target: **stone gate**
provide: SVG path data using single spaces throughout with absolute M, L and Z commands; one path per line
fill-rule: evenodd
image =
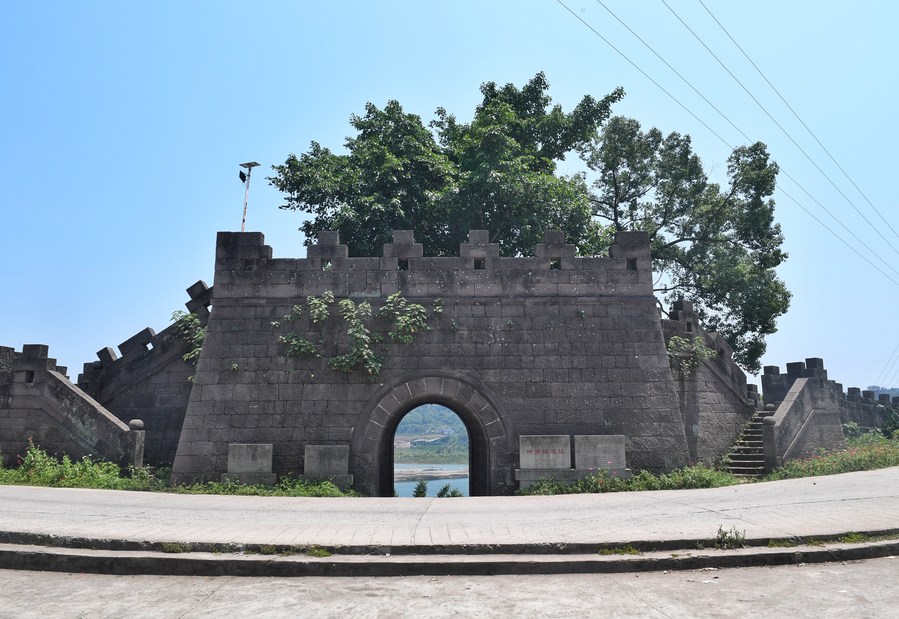
M 629 466 L 663 471 L 691 461 L 676 382 L 671 372 L 652 282 L 648 237 L 640 232 L 619 233 L 608 258 L 579 258 L 560 232 L 547 232 L 532 257 L 501 257 L 485 231 L 472 231 L 456 257 L 426 257 L 410 231 L 396 231 L 380 257 L 351 258 L 335 233 L 324 233 L 303 259 L 275 259 L 260 233 L 218 233 L 208 331 L 196 371 L 173 467 L 173 480 L 216 479 L 226 471 L 229 444 L 272 443 L 275 474 L 303 474 L 306 445 L 349 446 L 349 471 L 358 490 L 375 495 L 392 494 L 392 437 L 402 416 L 421 403 L 437 403 L 449 407 L 464 421 L 471 440 L 471 494 L 509 494 L 516 489 L 519 435 L 626 435 Z M 337 298 L 370 303 L 376 312 L 393 292 L 430 309 L 429 329 L 416 334 L 413 344 L 384 342 L 383 366 L 374 377 L 359 369 L 346 373 L 330 368 L 327 360 L 347 349 L 347 336 L 334 303 L 329 320 L 313 325 L 307 312 L 288 321 L 293 306 L 329 291 Z M 307 334 L 320 348 L 322 356 L 292 357 L 285 352 L 284 333 Z

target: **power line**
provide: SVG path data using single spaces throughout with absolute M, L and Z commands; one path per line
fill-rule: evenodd
M 699 96 L 738 132 L 749 142 L 754 141 L 736 125 L 716 106 L 698 90 L 679 72 L 669 63 L 653 48 L 600 0 L 595 1 L 601 6 L 636 38 Z
M 741 87 L 756 104 L 807 159 L 815 167 L 862 218 L 883 240 L 898 256 L 899 252 L 886 238 L 854 204 L 846 195 L 808 154 L 758 100 L 705 43 L 680 17 L 669 5 L 666 0 L 659 0 L 675 17 Z
M 822 203 L 812 195 L 797 181 L 785 170 L 781 168 L 781 172 L 791 181 L 804 193 L 833 219 L 861 245 L 886 266 L 890 270 L 899 275 L 899 271 L 892 266 L 847 226 Z M 786 195 L 779 186 L 778 189 Z M 800 205 L 807 213 L 809 211 Z M 848 245 L 841 237 L 841 241 Z M 821 222 L 816 217 L 815 220 Z
M 897 232 L 862 190 L 849 175 L 842 166 L 818 138 L 779 91 L 771 82 L 742 47 L 733 37 L 706 5 L 702 0 L 697 0 L 720 28 L 739 50 L 792 113 L 847 179 L 878 215 L 881 219 L 898 238 L 899 236 Z
M 608 40 L 560 0 L 556 0 L 558 3 L 589 29 L 638 71 L 648 79 L 689 114 L 700 123 L 711 133 L 721 141 L 724 145 L 733 151 L 733 147 L 707 124 L 687 107 L 679 100 L 644 71 Z
M 892 386 L 896 385 L 896 380 L 899 375 L 899 367 L 897 367 L 896 370 L 890 378 L 889 380 L 885 381 L 885 385 L 882 385 L 890 389 L 895 387 Z
M 894 358 L 898 350 L 899 352 L 899 342 L 897 344 L 880 373 L 878 374 L 874 384 L 876 385 L 880 385 L 880 381 L 884 378 L 889 375 L 899 357 Z
M 847 242 L 819 219 L 818 217 L 787 192 L 780 188 L 779 191 L 794 202 L 798 206 L 832 234 L 836 238 L 854 252 L 866 262 L 873 267 L 893 283 L 899 287 L 899 281 L 894 279 L 863 255 L 857 249 Z
M 707 103 L 726 121 L 748 141 L 752 143 L 752 139 L 725 114 L 702 94 L 698 89 L 668 62 L 650 45 L 621 19 L 601 0 L 595 1 L 624 27 L 698 95 Z M 876 258 L 882 262 L 885 266 L 899 276 L 899 271 L 891 265 L 849 228 L 835 215 L 809 192 L 805 187 L 789 174 L 785 169 L 781 169 L 785 176 L 790 180 L 804 193 L 811 199 Z M 589 27 L 608 44 L 608 41 L 581 18 L 582 23 Z M 617 49 L 613 47 L 621 56 L 625 55 Z M 636 68 L 636 64 L 625 57 Z M 637 67 L 643 74 L 647 74 Z M 658 87 L 658 82 L 653 81 Z

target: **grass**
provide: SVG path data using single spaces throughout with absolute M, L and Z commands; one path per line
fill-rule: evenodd
M 360 496 L 356 492 L 342 490 L 331 482 L 310 483 L 287 477 L 282 479 L 272 487 L 261 485 L 244 485 L 233 482 L 209 482 L 169 486 L 169 470 L 150 467 L 130 467 L 124 471 L 114 463 L 94 460 L 88 456 L 73 461 L 67 455 L 59 459 L 52 456 L 29 440 L 25 454 L 18 457 L 18 467 L 5 468 L 0 458 L 0 485 L 20 485 L 164 492 L 183 494 L 215 494 L 261 496 L 318 497 L 333 497 Z
M 29 441 L 25 454 L 18 457 L 18 466 L 5 469 L 0 458 L 0 484 L 168 492 L 184 494 L 215 494 L 261 496 L 316 497 L 361 496 L 353 491 L 344 491 L 329 481 L 310 483 L 286 477 L 272 487 L 261 485 L 244 485 L 234 482 L 211 482 L 169 486 L 169 470 L 150 467 L 130 467 L 124 471 L 114 463 L 93 460 L 87 456 L 75 461 L 64 455 L 60 460 Z M 571 484 L 543 480 L 518 493 L 525 495 L 540 495 L 707 488 L 728 486 L 749 482 L 723 471 L 700 465 L 695 465 L 659 475 L 643 470 L 630 479 L 616 477 L 602 470 Z M 811 458 L 790 461 L 761 480 L 768 481 L 832 474 L 899 466 L 899 439 L 888 439 L 875 433 L 849 439 L 847 449 L 824 452 Z
M 793 460 L 788 462 L 765 477 L 762 481 L 771 481 L 876 469 L 894 466 L 899 466 L 899 438 L 888 439 L 877 433 L 871 433 L 847 440 L 847 449 L 824 452 L 810 458 Z
M 518 491 L 523 495 L 542 495 L 706 488 L 722 487 L 756 481 L 737 477 L 726 472 L 701 465 L 695 465 L 659 475 L 643 470 L 630 479 L 617 478 L 603 470 L 570 484 L 548 480 L 536 483 L 526 490 Z M 847 449 L 824 451 L 810 458 L 790 461 L 758 481 L 770 481 L 841 473 L 899 466 L 899 438 L 888 439 L 876 432 L 847 440 Z
M 641 552 L 628 543 L 627 545 L 619 547 L 603 548 L 598 551 L 598 554 L 603 556 L 618 555 L 637 555 Z
M 630 479 L 620 478 L 601 470 L 571 484 L 546 480 L 535 483 L 529 489 L 518 492 L 524 495 L 543 495 L 658 490 L 720 487 L 744 483 L 741 479 L 726 472 L 710 468 L 703 465 L 697 465 L 658 475 L 646 471 L 642 471 Z

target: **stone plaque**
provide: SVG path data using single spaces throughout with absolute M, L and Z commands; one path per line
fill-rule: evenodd
M 304 464 L 304 474 L 308 476 L 320 476 L 325 477 L 329 476 L 346 475 L 348 471 L 349 445 L 307 445 L 305 449 Z
M 626 469 L 625 448 L 625 435 L 575 435 L 575 469 Z
M 519 439 L 520 457 L 520 470 L 552 469 L 571 469 L 570 439 L 568 435 L 520 435 Z
M 272 464 L 273 444 L 239 444 L 233 443 L 228 445 L 228 473 L 235 474 L 251 473 L 272 474 Z

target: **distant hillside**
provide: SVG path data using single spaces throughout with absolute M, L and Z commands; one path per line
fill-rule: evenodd
M 406 415 L 400 423 L 396 432 L 397 435 L 411 435 L 415 436 L 428 435 L 445 435 L 451 437 L 451 442 L 464 445 L 468 445 L 468 436 L 466 428 L 459 417 L 452 411 L 446 407 L 435 404 L 426 404 L 415 409 Z

